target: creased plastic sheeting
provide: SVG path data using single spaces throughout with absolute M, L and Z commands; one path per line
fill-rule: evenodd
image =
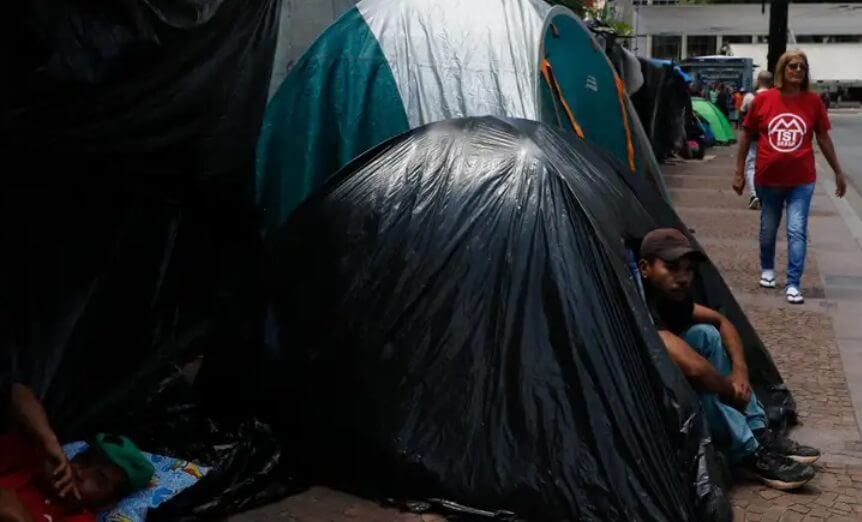
M 0 136 L 0 358 L 8 357 L 12 372 L 42 398 L 54 428 L 63 440 L 84 439 L 100 429 L 110 431 L 119 414 L 138 411 L 148 392 L 154 393 L 163 370 L 204 355 L 207 361 L 230 359 L 233 373 L 222 374 L 222 383 L 237 395 L 244 389 L 234 383 L 243 373 L 242 354 L 259 345 L 262 319 L 257 283 L 261 247 L 253 195 L 255 145 L 265 101 L 276 35 L 278 1 L 207 0 L 98 2 L 24 1 L 4 4 L 0 33 L 5 49 L 19 49 L 3 56 Z M 242 503 L 235 498 L 219 497 L 220 490 L 195 488 L 210 515 L 223 515 Z M 172 455 L 187 456 L 173 429 L 159 432 Z M 230 479 L 264 489 L 257 471 L 250 466 Z M 255 450 L 260 461 L 275 443 Z M 209 434 L 227 439 L 236 435 L 223 431 Z
M 681 148 L 687 136 L 685 122 L 685 115 L 691 112 L 691 98 L 684 80 L 674 68 L 673 64 L 662 64 L 652 60 L 641 59 L 641 63 L 646 81 L 643 87 L 631 98 L 641 120 L 645 125 L 656 157 L 662 159 L 669 157 L 673 152 Z
M 422 0 L 365 0 L 356 6 L 379 43 L 395 79 L 411 128 L 437 121 L 473 115 L 489 115 L 539 120 L 538 93 L 540 49 L 545 18 L 552 8 L 540 0 L 448 0 L 437 2 Z
M 278 398 L 280 421 L 293 459 L 318 477 L 371 494 L 400 498 L 442 498 L 489 511 L 507 510 L 529 520 L 593 520 L 694 521 L 729 520 L 728 502 L 710 477 L 711 449 L 696 397 L 662 346 L 625 263 L 625 243 L 659 224 L 639 201 L 634 190 L 656 191 L 584 142 L 529 120 L 468 119 L 429 125 L 389 141 L 352 162 L 300 208 L 277 235 L 267 264 L 274 333 L 282 358 L 271 363 L 270 398 Z

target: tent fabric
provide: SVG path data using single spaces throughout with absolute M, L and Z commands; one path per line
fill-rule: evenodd
M 726 498 L 713 481 L 711 449 L 697 397 L 664 351 L 626 263 L 626 245 L 657 225 L 682 226 L 655 188 L 585 140 L 532 121 L 470 118 L 432 124 L 392 139 L 355 160 L 306 201 L 272 239 L 266 271 L 276 359 L 270 362 L 267 397 L 280 405 L 273 413 L 294 451 L 290 458 L 327 481 L 389 498 L 444 499 L 491 512 L 510 512 L 527 520 L 731 520 Z
M 5 6 L 1 33 L 8 49 L 27 48 L 4 56 L 0 128 L 0 315 L 0 380 L 9 375 L 29 385 L 42 400 L 58 435 L 65 440 L 83 439 L 99 431 L 114 431 L 118 415 L 146 411 L 163 376 L 200 357 L 232 360 L 235 368 L 242 368 L 235 355 L 260 343 L 260 309 L 255 285 L 261 247 L 253 192 L 255 146 L 265 101 L 275 43 L 278 1 L 203 0 L 192 2 L 102 2 L 96 5 L 60 0 L 53 2 L 21 1 Z M 256 451 L 240 439 L 228 452 L 248 465 L 219 474 L 240 497 L 260 489 L 279 446 L 270 433 L 271 444 Z M 165 430 L 157 442 L 170 447 L 171 453 L 221 469 L 225 452 L 203 455 Z M 237 507 L 216 489 L 196 488 L 197 510 L 216 517 Z M 249 442 L 256 429 L 243 432 Z M 231 438 L 225 430 L 216 439 Z
M 472 114 L 507 116 L 537 120 L 539 116 L 536 94 L 538 87 L 537 60 L 539 56 L 544 21 L 552 8 L 539 0 L 522 0 L 511 2 L 494 2 L 495 7 L 490 9 L 487 1 L 467 2 L 462 0 L 430 3 L 423 0 L 363 0 L 356 8 L 379 44 L 392 72 L 411 128 L 428 123 Z
M 696 97 L 692 99 L 693 108 L 696 113 L 708 122 L 716 141 L 721 144 L 727 144 L 736 142 L 736 135 L 729 121 L 713 103 L 705 99 Z
M 691 98 L 685 83 L 674 70 L 671 62 L 663 63 L 659 61 L 642 59 L 641 63 L 646 80 L 643 87 L 630 98 L 645 126 L 656 157 L 660 160 L 665 159 L 684 146 L 687 136 L 685 115 L 691 113 Z
M 476 1 L 364 0 L 327 29 L 290 72 L 267 108 L 258 149 L 258 200 L 263 213 L 265 235 L 276 229 L 304 199 L 330 175 L 365 149 L 411 128 L 431 122 L 459 117 L 490 115 L 541 120 L 557 113 L 544 103 L 568 104 L 588 140 L 597 143 L 623 162 L 633 164 L 638 175 L 647 176 L 660 184 L 660 172 L 640 132 L 641 128 L 606 56 L 587 28 L 567 8 L 549 6 L 540 0 Z M 542 64 L 546 58 L 557 75 L 564 100 L 554 99 L 542 78 Z M 565 116 L 557 123 L 574 130 Z
M 682 79 L 687 84 L 692 82 L 692 77 L 681 68 L 680 65 L 670 60 L 665 60 L 652 58 L 648 61 L 657 65 L 663 66 L 667 65 L 673 67 L 673 69 Z

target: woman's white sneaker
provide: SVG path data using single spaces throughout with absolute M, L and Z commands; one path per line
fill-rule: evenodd
M 761 275 L 760 282 L 759 281 L 760 286 L 764 288 L 771 289 L 776 288 L 776 283 L 774 271 L 764 270 Z
M 794 304 L 800 304 L 804 303 L 804 298 L 798 288 L 791 286 L 786 288 L 786 299 L 789 303 Z

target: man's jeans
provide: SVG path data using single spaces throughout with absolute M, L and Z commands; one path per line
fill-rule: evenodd
M 721 402 L 715 394 L 704 393 L 699 396 L 704 410 L 713 440 L 717 445 L 728 449 L 730 458 L 734 463 L 738 463 L 758 449 L 758 443 L 752 431 L 767 428 L 767 422 L 765 413 L 753 392 L 745 413 Z M 703 357 L 721 374 L 725 376 L 731 374 L 732 366 L 729 357 L 723 345 L 719 331 L 713 325 L 698 324 L 683 333 L 682 338 Z
M 761 270 L 774 270 L 777 233 L 785 205 L 787 209 L 787 229 L 788 251 L 787 286 L 799 289 L 804 268 L 807 251 L 807 230 L 810 205 L 814 193 L 815 183 L 793 187 L 781 187 L 761 186 L 757 187 L 757 194 L 761 203 L 760 256 Z
M 745 168 L 745 175 L 746 183 L 749 188 L 751 197 L 757 197 L 755 186 L 755 173 L 757 149 L 757 141 L 752 140 L 746 157 Z

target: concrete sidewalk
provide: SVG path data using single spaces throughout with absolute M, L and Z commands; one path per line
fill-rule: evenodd
M 786 304 L 781 290 L 762 290 L 758 285 L 759 271 L 758 248 L 759 212 L 747 210 L 748 197 L 739 197 L 730 189 L 736 147 L 710 149 L 715 157 L 705 162 L 681 162 L 663 168 L 675 207 L 717 265 L 769 349 L 797 401 L 802 423 L 791 435 L 799 441 L 819 447 L 825 454 L 818 464 L 819 474 L 806 488 L 794 493 L 781 493 L 752 483 L 739 483 L 731 493 L 737 521 L 862 521 L 862 445 L 858 420 L 862 418 L 862 294 L 862 224 L 846 203 L 835 199 L 831 171 L 822 168 L 810 216 L 808 260 L 802 290 L 808 302 L 803 306 Z M 780 287 L 786 270 L 786 237 L 782 226 L 778 248 L 777 270 Z
M 803 424 L 792 433 L 798 441 L 820 447 L 824 452 L 815 481 L 796 493 L 781 493 L 753 483 L 739 483 L 731 493 L 737 521 L 821 521 L 846 522 L 862 520 L 862 440 L 858 423 L 862 398 L 862 224 L 845 202 L 838 202 L 827 194 L 835 188 L 824 178 L 817 188 L 810 224 L 810 247 L 803 288 L 808 303 L 801 306 L 787 305 L 780 290 L 766 291 L 758 287 L 759 269 L 757 242 L 760 213 L 747 209 L 748 198 L 738 197 L 730 188 L 736 147 L 710 149 L 714 157 L 704 162 L 680 162 L 663 168 L 675 207 L 718 266 L 770 350 L 797 401 Z M 316 488 L 273 505 L 231 518 L 232 522 L 257 522 L 275 520 L 311 522 L 340 521 L 408 522 L 442 520 L 439 516 L 404 514 L 352 496 L 323 488 Z M 778 281 L 782 281 L 786 263 L 786 244 L 782 228 L 778 251 Z

